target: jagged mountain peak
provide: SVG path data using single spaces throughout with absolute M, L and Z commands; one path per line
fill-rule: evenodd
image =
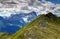
M 60 38 L 60 37 L 57 37 L 57 35 L 60 35 L 58 34 L 60 31 L 59 31 L 59 28 L 60 28 L 59 24 L 60 25 L 60 21 L 58 21 L 54 19 L 59 19 L 58 17 L 57 18 L 53 19 L 53 17 L 49 19 L 46 15 L 48 15 L 49 16 L 49 14 L 52 16 L 54 15 L 52 13 L 49 13 L 45 15 L 42 15 L 36 19 L 32 21 L 31 23 L 28 24 L 24 27 L 15 33 L 13 36 L 12 39 L 17 39 L 18 38 L 18 39 L 22 39 L 23 38 L 23 39 L 35 39 L 36 38 L 36 39 L 47 39 L 50 38 L 50 39 L 54 38 L 55 39 L 56 37 L 58 38 Z M 54 22 L 53 20 L 55 20 Z M 58 30 L 58 31 L 55 30 Z M 55 32 L 57 32 L 55 33 Z M 52 34 L 54 34 L 52 35 Z M 49 36 L 47 37 L 47 36 Z M 56 36 L 54 37 L 54 36 Z M 59 22 L 59 23 L 58 23 Z M 56 34 L 56 35 L 55 35 Z M 44 37 L 44 38 L 43 38 Z
M 55 19 L 52 17 L 51 18 L 48 18 L 48 16 L 50 16 L 49 14 L 51 14 L 51 16 L 53 16 L 53 14 L 50 13 L 49 14 L 45 14 L 40 16 L 37 19 L 34 20 L 19 30 L 15 34 L 11 35 L 9 34 L 7 35 L 7 34 L 2 34 L 0 35 L 0 39 L 4 38 L 4 39 L 8 39 L 9 38 L 9 39 L 48 39 L 49 38 L 49 39 L 57 39 L 57 38 L 60 39 L 60 18 L 59 17 L 56 17 Z M 56 21 L 55 19 L 57 19 Z M 45 15 L 48 15 L 48 16 Z M 55 20 L 55 21 L 54 20 Z M 2 35 L 3 35 L 3 36 Z M 1 36 L 2 36 L 2 37 Z

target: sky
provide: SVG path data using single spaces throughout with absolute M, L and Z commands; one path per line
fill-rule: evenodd
M 45 0 L 48 1 L 52 2 L 56 4 L 60 4 L 60 0 Z
M 10 17 L 12 13 L 13 15 L 16 14 L 20 14 L 21 12 L 25 13 L 29 13 L 33 11 L 34 11 L 38 14 L 48 14 L 46 13 L 51 12 L 58 15 L 59 17 L 60 15 L 60 0 L 0 0 L 0 16 L 4 17 L 7 16 L 5 17 Z

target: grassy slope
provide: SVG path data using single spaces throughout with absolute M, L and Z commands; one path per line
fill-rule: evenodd
M 16 31 L 18 32 L 14 34 L 12 39 L 16 39 L 23 33 L 29 28 L 33 27 L 33 25 L 34 27 L 36 23 L 37 24 L 39 22 L 40 18 L 37 18 L 37 19 L 28 24 L 24 27 L 18 31 Z
M 56 18 L 52 17 L 48 18 L 49 17 L 45 17 L 45 15 L 43 15 L 41 16 L 30 23 L 17 32 L 13 35 L 12 39 L 60 39 L 60 18 Z M 56 19 L 56 20 L 55 21 L 55 19 Z
M 11 35 L 7 33 L 0 32 L 0 39 L 11 39 Z
M 43 15 L 34 20 L 30 23 L 26 25 L 26 26 L 19 30 L 14 34 L 12 35 L 4 33 L 0 33 L 0 39 L 60 39 L 60 18 L 54 17 L 54 16 L 49 14 L 50 16 Z

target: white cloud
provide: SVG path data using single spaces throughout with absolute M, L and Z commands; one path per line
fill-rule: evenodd
M 54 12 L 59 13 L 60 13 L 60 4 L 55 4 L 51 2 L 43 0 L 42 1 L 34 0 L 13 0 L 13 3 L 12 1 L 11 3 L 12 0 L 0 0 L 0 16 L 7 16 L 8 17 L 12 14 L 19 14 L 15 12 L 21 12 L 28 13 L 34 11 L 38 13 L 36 14 L 40 13 L 38 14 L 45 14 L 50 11 L 51 12 L 56 13 Z

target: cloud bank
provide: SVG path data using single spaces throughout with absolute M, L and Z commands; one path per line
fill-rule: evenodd
M 60 4 L 55 4 L 51 2 L 43 0 L 39 1 L 40 0 L 0 0 L 0 16 L 7 16 L 8 17 L 12 15 L 10 14 L 18 14 L 22 12 L 24 13 L 28 13 L 34 11 L 39 15 L 40 14 L 47 14 L 47 12 L 51 12 L 55 14 L 56 13 L 58 13 L 59 15 L 60 11 Z

